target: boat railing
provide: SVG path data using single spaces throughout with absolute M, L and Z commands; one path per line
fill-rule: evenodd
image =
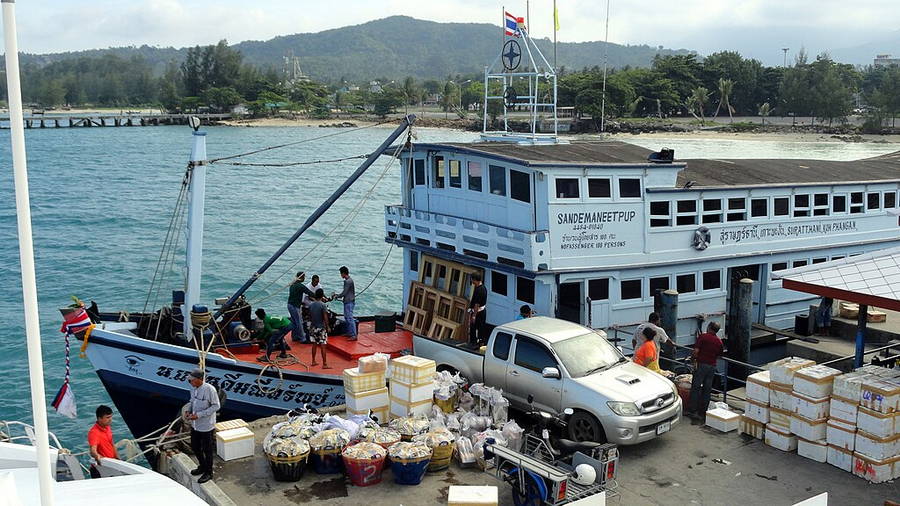
M 31 446 L 35 446 L 35 430 L 32 425 L 19 421 L 14 421 L 2 420 L 0 423 L 1 428 L 0 431 L 0 442 L 21 443 L 27 442 Z M 50 431 L 49 436 L 54 447 L 58 450 L 65 450 L 56 436 Z M 14 435 L 13 429 L 17 429 L 18 434 Z
M 549 233 L 545 231 L 529 231 L 490 224 L 482 221 L 439 213 L 412 209 L 401 205 L 388 205 L 385 211 L 385 229 L 388 240 L 395 240 L 453 251 L 458 254 L 471 256 L 510 265 L 514 265 L 526 270 L 538 270 L 539 262 L 548 263 L 549 249 Z

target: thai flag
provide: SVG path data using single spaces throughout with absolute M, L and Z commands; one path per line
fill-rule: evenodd
M 510 12 L 505 12 L 505 35 L 510 36 L 520 37 L 521 35 L 520 24 L 524 29 L 524 24 L 525 20 L 521 17 L 514 17 Z
M 56 395 L 52 403 L 52 407 L 60 414 L 69 418 L 73 419 L 77 418 L 77 408 L 74 393 L 68 381 L 66 380 Z
M 64 315 L 64 322 L 61 327 L 60 332 L 68 334 L 73 334 L 85 329 L 91 325 L 92 323 L 88 314 L 84 308 L 78 308 Z

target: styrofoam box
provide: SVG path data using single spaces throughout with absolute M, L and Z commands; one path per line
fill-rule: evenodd
M 883 413 L 891 413 L 900 410 L 900 381 L 894 378 L 888 379 L 884 379 L 876 377 L 869 377 L 863 383 L 860 392 L 860 406 L 862 406 Z
M 343 381 L 345 393 L 353 393 L 370 391 L 384 388 L 386 383 L 384 371 L 377 371 L 366 373 L 361 373 L 356 367 L 343 370 Z
M 872 374 L 866 372 L 856 371 L 855 372 L 845 373 L 834 378 L 832 396 L 837 396 L 844 399 L 853 400 L 858 403 L 860 396 L 860 392 L 863 381 Z
M 855 425 L 859 406 L 857 401 L 852 401 L 833 395 L 830 400 L 829 413 L 829 417 L 833 419 L 837 419 L 843 422 Z
M 254 456 L 255 440 L 254 433 L 247 427 L 239 427 L 237 428 L 215 432 L 217 455 L 223 460 L 228 461 L 241 458 Z
M 770 387 L 770 398 L 769 402 L 770 406 L 781 410 L 792 411 L 793 405 L 792 390 L 790 386 L 776 384 L 772 383 Z
M 408 403 L 402 400 L 392 398 L 390 401 L 390 412 L 391 416 L 396 418 L 414 416 L 426 416 L 431 413 L 432 405 L 431 399 L 417 403 Z
M 792 415 L 790 411 L 778 409 L 770 406 L 769 411 L 769 425 L 774 425 L 779 427 L 779 429 L 785 432 L 790 432 L 790 428 Z
M 800 415 L 806 418 L 815 420 L 827 418 L 829 413 L 829 397 L 817 398 L 812 398 L 800 393 L 794 392 L 792 395 L 792 412 Z
M 826 439 L 827 443 L 844 449 L 850 451 L 855 450 L 856 427 L 834 419 L 830 419 L 826 424 Z
M 223 431 L 243 427 L 247 427 L 248 423 L 242 419 L 234 419 L 230 420 L 224 421 L 219 422 L 214 425 L 216 431 Z
M 870 482 L 875 483 L 881 483 L 893 479 L 894 475 L 894 468 L 900 457 L 895 457 L 888 459 L 872 459 L 865 455 L 854 451 L 852 471 L 854 475 L 864 478 Z
M 873 460 L 882 460 L 895 457 L 900 453 L 900 434 L 887 438 L 883 438 L 858 430 L 856 435 L 854 451 L 862 454 Z
M 898 426 L 898 419 L 900 419 L 900 413 L 896 412 L 890 414 L 886 414 L 860 407 L 858 411 L 857 425 L 858 429 L 867 433 L 884 438 L 888 438 L 896 434 L 900 431 L 900 426 Z
M 345 392 L 346 405 L 348 409 L 356 412 L 360 412 L 381 407 L 388 405 L 389 399 L 387 386 L 382 388 L 364 392 L 352 393 L 354 392 Z
M 495 506 L 499 505 L 498 486 L 450 486 L 448 493 L 448 506 Z
M 791 417 L 790 432 L 803 438 L 811 441 L 826 440 L 827 428 L 827 419 L 813 420 L 808 419 L 796 414 Z
M 827 459 L 827 445 L 825 441 L 809 441 L 802 438 L 798 438 L 798 446 L 797 450 L 799 455 L 818 462 L 825 463 Z
M 749 398 L 745 405 L 745 415 L 751 419 L 764 424 L 769 422 L 769 406 L 763 403 L 759 403 Z
M 796 371 L 803 368 L 815 365 L 814 361 L 797 357 L 786 357 L 786 358 L 773 362 L 767 365 L 767 369 L 771 372 L 770 378 L 772 382 L 778 383 L 784 385 L 793 386 L 793 377 Z
M 433 360 L 411 355 L 397 357 L 391 361 L 391 379 L 410 384 L 420 384 L 433 380 L 436 373 L 436 365 Z
M 830 396 L 832 394 L 834 378 L 842 373 L 839 370 L 822 365 L 814 365 L 812 366 L 803 368 L 796 371 L 793 380 L 793 391 L 812 398 L 821 398 Z
M 797 447 L 798 441 L 796 436 L 771 425 L 766 425 L 765 442 L 768 445 L 783 451 L 794 451 Z
M 409 384 L 395 380 L 390 381 L 390 393 L 391 397 L 410 403 L 414 403 L 432 399 L 434 391 L 434 381 L 429 381 L 418 384 Z
M 847 472 L 852 472 L 853 468 L 853 452 L 829 444 L 826 459 L 827 463 L 839 468 Z
M 739 432 L 742 434 L 747 434 L 758 439 L 764 439 L 766 426 L 765 423 L 761 423 L 744 415 L 740 417 L 739 428 Z
M 856 369 L 857 372 L 861 372 L 870 374 L 884 378 L 896 378 L 900 377 L 900 368 L 895 368 L 891 369 L 880 366 L 869 364 Z
M 369 410 L 359 411 L 355 411 L 348 408 L 347 412 L 349 415 L 364 416 L 370 415 L 371 410 L 371 416 L 374 417 L 379 424 L 386 424 L 390 419 L 389 413 L 390 413 L 390 405 L 385 405 L 376 408 L 372 408 Z
M 770 386 L 770 371 L 765 370 L 749 375 L 746 382 L 746 394 L 747 398 L 764 404 L 769 404 Z
M 706 411 L 706 425 L 716 429 L 722 432 L 730 432 L 738 429 L 740 414 L 728 410 L 718 408 Z

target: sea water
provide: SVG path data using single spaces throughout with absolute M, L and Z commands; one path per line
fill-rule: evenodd
M 62 383 L 65 369 L 64 345 L 59 308 L 70 304 L 72 295 L 97 302 L 102 311 L 142 311 L 170 302 L 171 290 L 183 287 L 183 235 L 180 230 L 174 263 L 166 263 L 158 290 L 150 288 L 190 153 L 191 139 L 189 127 L 160 127 L 137 128 L 72 128 L 29 130 L 26 135 L 46 390 L 49 403 Z M 202 286 L 202 299 L 211 306 L 213 298 L 230 296 L 363 161 L 359 159 L 320 164 L 288 165 L 296 163 L 349 157 L 371 153 L 390 133 L 389 127 L 358 130 L 302 127 L 243 128 L 211 127 L 206 129 L 209 159 L 305 140 L 296 145 L 227 161 L 231 162 L 284 164 L 276 167 L 214 163 L 208 169 Z M 287 283 L 297 270 L 320 275 L 327 294 L 341 289 L 338 267 L 347 265 L 357 285 L 357 314 L 402 309 L 400 277 L 403 251 L 384 243 L 383 206 L 400 202 L 399 166 L 383 156 L 248 292 L 249 301 L 277 315 L 286 316 Z M 8 130 L 0 132 L 0 159 L 5 160 L 0 176 L 0 286 L 6 291 L 0 302 L 0 419 L 31 421 L 13 185 Z M 633 137 L 631 141 L 649 148 L 674 147 L 677 157 L 731 157 L 856 159 L 900 150 L 898 144 L 670 139 Z M 69 449 L 83 452 L 96 405 L 112 403 L 87 360 L 78 358 L 79 341 L 71 344 L 72 383 L 78 404 L 78 419 L 70 420 L 49 409 L 50 428 Z M 414 142 L 471 141 L 476 134 L 438 129 L 416 129 Z M 113 426 L 116 439 L 131 437 L 118 415 Z

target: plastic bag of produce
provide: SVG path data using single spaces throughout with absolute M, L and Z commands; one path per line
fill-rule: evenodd
M 365 433 L 365 441 L 370 442 L 389 447 L 391 445 L 401 440 L 401 436 L 399 432 L 393 429 L 386 427 L 379 427 Z
M 390 357 L 388 354 L 380 353 L 375 353 L 375 354 L 359 358 L 358 363 L 358 372 L 362 374 L 383 371 L 386 373 L 388 369 L 388 364 Z
M 361 442 L 347 447 L 342 451 L 342 455 L 351 458 L 356 459 L 371 460 L 384 459 L 388 452 L 381 446 L 372 442 Z
M 487 440 L 492 438 L 495 444 L 504 447 L 508 447 L 508 442 L 502 432 L 494 429 L 489 429 L 475 434 L 472 438 L 473 447 L 477 459 L 484 459 L 484 445 Z
M 346 430 L 338 428 L 324 430 L 318 433 L 309 439 L 309 444 L 312 450 L 316 450 L 326 448 L 342 448 L 350 442 L 351 438 L 349 434 Z
M 458 405 L 459 409 L 463 411 L 472 411 L 475 403 L 473 395 L 469 392 L 464 392 L 460 394 Z
M 265 440 L 263 446 L 263 451 L 269 456 L 285 458 L 293 457 L 309 453 L 310 449 L 310 445 L 305 439 L 298 437 L 292 438 L 274 438 Z
M 501 430 L 502 435 L 505 437 L 508 443 L 508 447 L 516 451 L 521 451 L 524 434 L 524 429 L 517 424 L 515 420 L 510 420 L 504 424 Z
M 455 432 L 460 432 L 461 426 L 459 418 L 462 413 L 458 412 L 454 412 L 447 415 L 445 424 L 448 429 Z
M 403 436 L 410 437 L 426 432 L 430 429 L 430 421 L 424 418 L 408 417 L 403 417 L 392 420 L 389 424 L 389 427 L 397 431 Z
M 455 452 L 460 465 L 469 465 L 474 464 L 476 460 L 473 445 L 470 439 L 462 436 L 457 438 Z
M 456 437 L 454 434 L 445 428 L 430 431 L 427 433 L 418 435 L 413 437 L 413 441 L 420 441 L 426 443 L 429 447 L 433 448 L 442 444 L 455 442 Z
M 398 442 L 388 448 L 388 455 L 393 459 L 397 459 L 412 460 L 431 457 L 432 451 L 424 442 Z
M 499 425 L 505 424 L 508 420 L 508 414 L 509 402 L 502 394 L 502 390 L 492 389 L 490 393 L 490 412 L 494 424 Z

